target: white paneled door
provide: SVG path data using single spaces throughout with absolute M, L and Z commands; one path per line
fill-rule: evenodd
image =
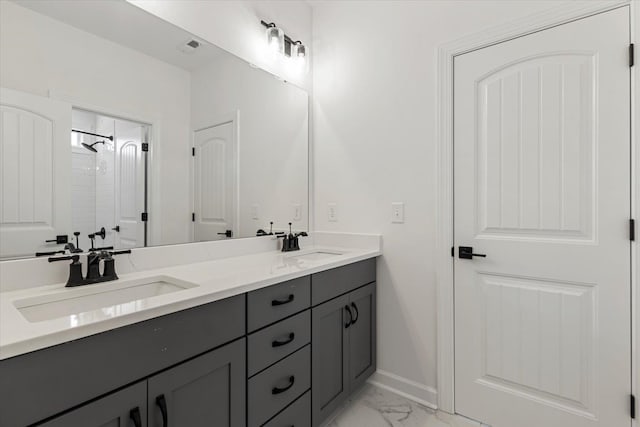
M 223 239 L 234 235 L 234 225 L 236 213 L 236 173 L 237 153 L 234 128 L 234 122 L 228 122 L 204 129 L 195 132 L 194 141 L 195 150 L 194 161 L 194 241 L 205 241 Z
M 47 240 L 55 240 L 57 235 L 71 235 L 71 126 L 71 105 L 51 99 L 0 87 L 0 258 L 32 256 L 38 251 L 60 250 L 62 246 L 44 242 Z
M 145 125 L 120 120 L 116 120 L 115 131 L 116 135 L 115 148 L 115 216 L 117 229 L 114 240 L 116 249 L 141 247 L 145 245 L 145 230 L 144 223 L 141 219 L 141 215 L 145 210 L 145 182 L 146 176 L 144 162 L 144 153 L 142 149 L 142 142 L 147 129 Z
M 497 427 L 629 427 L 630 361 L 630 126 L 629 7 L 622 7 L 455 57 L 454 71 L 455 387 L 455 412 Z M 464 256 L 471 251 L 482 256 Z

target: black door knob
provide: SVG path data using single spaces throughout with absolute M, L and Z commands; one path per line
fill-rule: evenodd
M 479 254 L 473 253 L 473 249 L 472 247 L 460 246 L 459 249 L 459 258 L 462 259 L 473 259 L 473 257 L 480 257 L 485 258 L 487 254 Z
M 119 232 L 120 232 L 120 227 L 121 226 L 117 225 L 111 229 L 114 231 Z
M 227 231 L 220 233 L 216 233 L 219 235 L 223 235 L 229 238 L 230 238 L 234 235 L 233 234 L 232 230 L 225 230 Z

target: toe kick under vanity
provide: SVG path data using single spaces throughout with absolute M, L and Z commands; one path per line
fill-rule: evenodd
M 0 427 L 39 425 L 50 427 L 146 426 L 171 427 L 223 426 L 316 427 L 328 418 L 376 369 L 376 252 L 352 261 L 326 264 L 326 268 L 315 266 L 309 274 L 260 287 L 195 306 L 5 358 L 0 361 Z

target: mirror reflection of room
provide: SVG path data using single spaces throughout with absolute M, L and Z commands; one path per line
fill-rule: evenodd
M 126 2 L 47 2 L 27 1 L 3 2 L 0 20 L 0 75 L 2 131 L 0 135 L 3 209 L 0 221 L 0 259 L 20 258 L 94 247 L 112 247 L 119 249 L 257 236 L 260 230 L 286 231 L 290 222 L 295 232 L 308 231 L 308 96 L 305 91 L 266 72 L 225 51 Z M 38 130 L 29 134 L 25 127 Z

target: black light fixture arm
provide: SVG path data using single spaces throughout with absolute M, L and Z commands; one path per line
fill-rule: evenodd
M 113 136 L 107 136 L 99 134 L 83 131 L 76 129 L 72 129 L 72 132 L 77 133 L 93 136 L 109 139 L 111 141 L 113 141 Z

